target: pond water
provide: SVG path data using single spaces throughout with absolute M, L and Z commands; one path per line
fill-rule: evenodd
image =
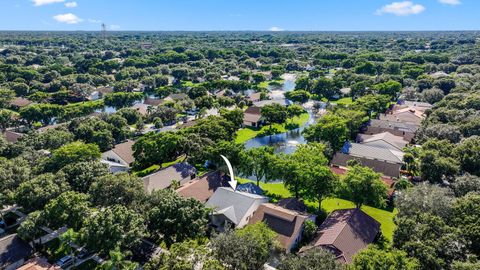
M 314 113 L 310 110 L 308 110 L 310 117 L 306 124 L 300 128 L 296 129 L 283 133 L 270 136 L 261 137 L 257 137 L 245 142 L 245 148 L 248 149 L 258 147 L 266 146 L 270 146 L 274 147 L 276 153 L 281 153 L 290 154 L 294 152 L 299 144 L 305 144 L 306 141 L 301 132 L 307 127 L 315 122 Z

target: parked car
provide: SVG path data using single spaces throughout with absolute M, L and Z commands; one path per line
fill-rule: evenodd
M 68 255 L 60 259 L 56 262 L 56 265 L 61 266 L 59 267 L 65 268 L 73 264 L 73 257 L 70 255 Z
M 77 258 L 81 260 L 82 260 L 88 257 L 93 254 L 93 252 L 89 251 L 88 250 L 84 248 L 81 248 L 77 250 L 78 254 L 77 252 Z

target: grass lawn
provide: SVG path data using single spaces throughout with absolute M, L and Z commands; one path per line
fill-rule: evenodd
M 342 98 L 336 101 L 332 101 L 330 102 L 335 103 L 339 105 L 350 105 L 354 102 L 353 101 L 351 97 L 344 97 L 346 98 Z
M 363 211 L 376 220 L 381 223 L 381 227 L 382 233 L 388 241 L 392 241 L 395 226 L 393 219 L 398 211 L 395 208 L 392 212 L 387 210 L 380 209 L 368 206 L 363 206 L 362 209 Z M 283 183 L 266 183 L 260 182 L 260 187 L 265 191 L 267 196 L 272 197 L 274 201 L 279 199 L 284 198 L 292 197 L 291 193 L 286 189 Z M 349 201 L 341 199 L 335 198 L 330 198 L 322 201 L 322 207 L 325 211 L 329 213 L 335 210 L 354 208 L 355 207 L 353 203 Z M 306 201 L 306 205 L 311 208 L 318 208 L 318 202 Z M 245 183 L 251 180 L 238 178 L 240 183 Z
M 157 164 L 151 166 L 147 168 L 140 171 L 134 171 L 133 174 L 139 177 L 143 177 L 147 175 L 155 172 L 162 168 L 164 168 L 168 167 L 177 163 L 183 162 L 185 160 L 185 156 L 182 156 L 173 161 L 162 163 L 162 165 L 161 166 Z
M 237 143 L 244 143 L 249 140 L 255 138 L 262 130 L 269 129 L 269 126 L 265 126 L 260 129 L 250 128 L 244 128 L 237 131 L 236 142 Z M 307 113 L 303 113 L 302 115 L 292 118 L 294 123 L 298 124 L 298 126 L 302 126 L 306 124 L 309 119 L 309 114 Z M 273 124 L 272 127 L 277 129 L 278 130 L 283 133 L 289 131 L 285 128 L 285 124 Z M 288 119 L 286 123 L 290 123 L 291 119 Z
M 284 80 L 282 79 L 277 79 L 279 80 L 265 81 L 264 81 L 258 84 L 258 87 L 263 88 L 267 88 L 271 83 L 276 84 L 283 84 L 284 82 Z

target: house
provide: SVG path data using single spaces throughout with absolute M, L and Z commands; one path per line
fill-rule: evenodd
M 380 115 L 379 119 L 394 122 L 400 122 L 407 123 L 419 126 L 424 118 L 424 114 L 422 111 L 414 109 L 414 108 L 407 107 L 407 108 L 400 109 L 386 114 Z
M 99 100 L 101 98 L 102 94 L 98 91 L 94 91 L 92 92 L 88 95 L 87 100 L 94 101 Z
M 29 106 L 29 105 L 33 103 L 33 101 L 31 101 L 25 98 L 21 97 L 16 97 L 16 98 L 11 101 L 10 100 L 10 105 L 15 108 L 18 109 Z
M 206 203 L 206 207 L 214 209 L 211 218 L 211 223 L 217 230 L 222 231 L 230 226 L 234 228 L 241 228 L 247 225 L 254 213 L 260 205 L 269 201 L 269 198 L 259 195 L 236 191 L 230 188 L 224 187 L 219 187 Z
M 112 149 L 103 153 L 102 154 L 102 160 L 108 162 L 102 162 L 109 165 L 111 173 L 113 173 L 124 171 L 128 171 L 131 166 L 135 160 L 132 147 L 135 142 L 131 140 L 127 140 L 126 142 L 118 144 Z
M 24 264 L 27 259 L 33 254 L 33 250 L 31 246 L 15 234 L 11 234 L 0 239 L 0 269 L 9 270 L 16 269 Z
M 295 198 L 286 198 L 279 200 L 277 203 L 277 205 L 286 209 L 293 210 L 293 211 L 302 212 L 302 213 L 307 211 L 307 207 L 303 201 L 303 200 Z
M 347 167 L 348 160 L 357 160 L 364 166 L 370 167 L 370 168 L 379 173 L 392 177 L 398 177 L 403 163 L 403 152 L 399 150 L 394 150 L 387 148 L 373 146 L 355 143 L 346 142 L 342 149 L 335 154 L 331 162 L 332 166 Z
M 229 187 L 228 181 L 231 179 L 224 174 L 219 171 L 211 172 L 199 178 L 196 178 L 184 184 L 179 188 L 176 191 L 179 195 L 185 198 L 193 198 L 201 202 L 205 203 L 214 193 L 219 187 Z
M 99 92 L 99 93 L 102 97 L 107 94 L 112 93 L 113 93 L 114 89 L 114 87 L 112 86 L 106 86 L 104 87 L 100 87 L 95 90 L 95 91 Z
M 141 103 L 137 103 L 130 107 L 131 108 L 138 111 L 142 116 L 147 116 L 149 113 L 149 107 L 151 107 L 150 105 Z
M 299 252 L 304 252 L 313 248 L 323 248 L 328 250 L 334 254 L 337 261 L 344 263 L 351 263 L 354 255 L 361 250 L 365 248 L 370 244 L 373 243 L 380 231 L 380 223 L 359 209 L 346 209 L 332 212 L 326 219 L 319 228 L 318 237 L 314 240 L 313 245 L 302 248 Z
M 410 101 L 402 100 L 404 101 L 398 101 L 398 103 L 392 106 L 391 111 L 395 111 L 393 112 L 403 109 L 408 108 L 419 111 L 423 113 L 425 113 L 426 110 L 433 108 L 433 105 L 429 103 L 424 102 Z
M 314 221 L 316 217 L 307 214 L 287 209 L 277 205 L 268 203 L 260 205 L 253 215 L 248 224 L 254 224 L 259 222 L 263 222 L 272 230 L 277 233 L 277 239 L 281 246 L 288 252 L 289 252 L 300 242 L 304 228 L 305 221 L 308 220 Z
M 6 141 L 10 143 L 15 143 L 21 138 L 25 135 L 22 133 L 15 132 L 11 130 L 7 130 L 2 134 Z
M 256 92 L 254 93 L 253 93 L 248 96 L 248 100 L 252 102 L 259 102 L 261 99 L 261 94 L 260 92 Z
M 393 150 L 401 151 L 410 143 L 400 136 L 396 136 L 388 132 L 383 132 L 376 134 L 372 135 L 362 134 L 358 134 L 357 138 L 357 142 L 366 145 L 378 147 L 387 148 Z
M 379 133 L 388 132 L 396 136 L 401 136 L 407 141 L 412 141 L 415 136 L 416 131 L 418 130 L 420 126 L 415 124 L 403 123 L 404 122 L 373 119 L 369 123 L 364 133 L 370 135 Z
M 166 102 L 162 99 L 158 99 L 147 97 L 144 101 L 143 103 L 150 106 L 158 106 Z
M 186 163 L 177 163 L 154 173 L 146 176 L 142 178 L 144 184 L 144 188 L 147 193 L 150 193 L 155 190 L 161 190 L 170 187 L 173 183 L 175 181 L 179 182 L 181 186 L 182 185 L 196 178 L 197 170 L 192 166 Z
M 22 266 L 17 269 L 18 270 L 61 270 L 62 268 L 58 266 L 54 266 L 48 263 L 47 259 L 46 259 L 42 257 L 36 257 L 28 261 Z
M 264 193 L 264 191 L 258 186 L 253 183 L 249 182 L 246 183 L 237 185 L 236 190 L 242 192 L 251 193 L 249 194 L 263 195 Z
M 175 101 L 184 100 L 188 98 L 188 97 L 189 96 L 184 93 L 173 93 L 175 94 L 171 94 L 164 98 L 164 101 L 168 101 L 172 102 Z
M 289 100 L 285 99 L 272 99 L 270 100 L 266 100 L 255 102 L 254 101 L 253 106 L 258 107 L 263 107 L 267 105 L 278 104 L 283 106 L 287 106 L 291 105 L 291 102 Z
M 262 122 L 261 108 L 259 107 L 249 107 L 244 112 L 243 125 L 247 127 L 259 127 L 261 126 L 263 121 Z

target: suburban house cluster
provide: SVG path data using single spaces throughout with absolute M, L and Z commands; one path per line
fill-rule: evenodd
M 257 186 L 250 183 L 240 184 L 235 191 L 228 184 L 228 179 L 226 175 L 216 170 L 186 183 L 176 190 L 178 194 L 186 198 L 192 198 L 204 203 L 211 211 L 211 226 L 220 232 L 230 229 L 240 229 L 248 225 L 263 222 L 276 233 L 278 242 L 286 253 L 295 251 L 301 241 L 306 221 L 310 220 L 315 222 L 317 216 L 307 213 L 307 208 L 303 202 L 293 198 L 283 199 L 275 203 L 270 202 L 270 198 L 260 194 Z M 339 262 L 349 263 L 356 253 L 374 241 L 380 232 L 380 224 L 359 209 L 333 211 L 318 229 L 315 239 L 303 247 L 298 252 L 302 253 L 314 248 L 323 248 L 332 252 Z M 245 190 L 250 192 L 239 191 Z
M 392 106 L 386 113 L 379 116 L 378 119 L 372 119 L 362 133 L 357 136 L 355 142 L 346 142 L 340 151 L 335 154 L 331 163 L 332 165 L 340 168 L 345 167 L 350 160 L 355 160 L 381 174 L 388 177 L 395 178 L 399 177 L 401 169 L 404 164 L 403 159 L 404 152 L 403 151 L 404 147 L 412 143 L 416 132 L 420 127 L 422 121 L 425 117 L 425 111 L 433 106 L 429 104 L 421 102 L 404 101 Z

